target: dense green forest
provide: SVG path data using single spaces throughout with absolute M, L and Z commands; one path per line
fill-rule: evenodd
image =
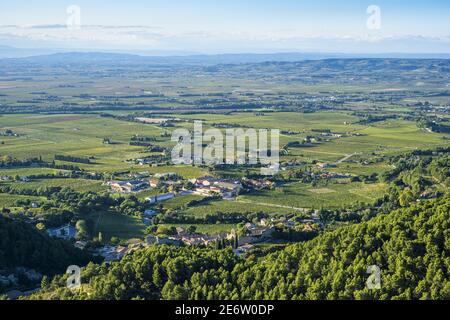
M 450 299 L 450 194 L 437 199 L 421 201 L 409 207 L 398 209 L 386 214 L 381 214 L 366 222 L 345 227 L 323 234 L 308 242 L 295 244 L 263 257 L 252 255 L 244 260 L 234 255 L 230 249 L 218 250 L 186 247 L 152 246 L 129 255 L 119 262 L 99 265 L 91 263 L 82 271 L 82 288 L 75 292 L 65 288 L 65 276 L 56 276 L 51 283 L 46 283 L 42 291 L 31 298 L 64 299 L 130 299 L 134 298 L 155 299 Z M 381 268 L 381 290 L 366 289 L 367 267 L 375 264 Z
M 93 259 L 88 254 L 74 247 L 71 243 L 60 240 L 50 238 L 44 231 L 39 231 L 31 225 L 4 217 L 0 214 L 0 270 L 4 270 L 13 269 L 17 267 L 23 267 L 33 269 L 44 274 L 51 274 L 64 272 L 69 265 L 74 264 L 83 265 Z

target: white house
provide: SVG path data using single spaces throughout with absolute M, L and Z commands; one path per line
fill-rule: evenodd
M 47 233 L 52 237 L 55 237 L 67 240 L 74 239 L 76 236 L 76 229 L 72 225 L 68 224 L 57 228 L 53 228 L 47 229 Z
M 146 198 L 147 201 L 151 204 L 153 204 L 159 202 L 165 201 L 171 199 L 175 197 L 175 194 L 173 193 L 165 193 L 167 194 L 163 194 L 151 197 Z
M 242 256 L 249 252 L 250 251 L 254 248 L 254 246 L 250 244 L 246 244 L 244 245 L 237 247 L 239 248 L 233 249 L 233 253 L 234 253 L 238 256 Z
M 119 246 L 115 247 L 115 246 L 106 245 L 101 248 L 97 249 L 96 253 L 101 256 L 103 257 L 105 262 L 116 261 L 122 259 L 128 251 L 128 247 Z

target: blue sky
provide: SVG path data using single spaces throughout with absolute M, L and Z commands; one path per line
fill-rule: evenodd
M 393 51 L 450 52 L 450 1 L 446 0 L 388 0 L 357 0 L 342 1 L 320 0 L 308 1 L 296 0 L 163 0 L 41 0 L 37 1 L 23 0 L 1 0 L 0 8 L 0 45 L 70 47 L 77 46 L 97 48 L 123 48 L 149 50 L 167 50 L 213 52 L 264 51 L 361 51 L 374 52 Z M 39 32 L 30 26 L 55 25 L 65 25 L 68 18 L 66 8 L 70 5 L 77 5 L 81 10 L 81 30 L 67 30 L 63 28 L 39 28 Z M 370 15 L 365 11 L 369 5 L 376 5 L 380 8 L 381 28 L 376 30 L 367 29 L 366 22 Z M 128 25 L 142 28 L 125 29 Z M 115 29 L 101 28 L 115 25 Z

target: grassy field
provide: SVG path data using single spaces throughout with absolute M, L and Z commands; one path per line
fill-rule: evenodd
M 106 186 L 102 186 L 102 182 L 100 181 L 82 179 L 62 178 L 57 179 L 43 179 L 33 180 L 29 182 L 1 182 L 0 185 L 8 185 L 12 186 L 17 189 L 37 189 L 43 187 L 69 187 L 76 191 L 92 191 L 96 192 L 106 190 Z
M 0 193 L 0 207 L 13 207 L 15 206 L 15 202 L 19 200 L 26 200 L 37 201 L 37 202 L 45 200 L 45 198 L 41 197 L 30 196 L 18 195 L 13 195 Z
M 95 164 L 89 165 L 76 164 L 85 169 L 98 172 L 108 172 L 125 169 L 136 168 L 140 166 L 131 166 L 123 161 L 127 159 L 143 157 L 142 148 L 128 145 L 132 134 L 138 134 L 150 136 L 160 136 L 161 130 L 155 126 L 115 120 L 94 115 L 50 115 L 46 116 L 26 115 L 7 115 L 0 118 L 0 128 L 12 130 L 20 135 L 19 137 L 1 137 L 5 144 L 0 147 L 0 154 L 9 154 L 19 159 L 42 156 L 43 160 L 52 161 L 55 154 L 60 154 L 84 157 L 93 156 Z M 103 138 L 110 138 L 116 143 L 107 145 L 103 144 Z
M 138 217 L 134 217 L 128 216 L 117 213 L 111 212 L 98 212 L 96 213 L 91 213 L 88 218 L 94 227 L 93 230 L 93 234 L 97 236 L 99 232 L 101 232 L 104 240 L 108 240 L 112 237 L 117 237 L 121 239 L 139 238 L 143 236 L 145 228 L 145 226 Z
M 240 200 L 259 205 L 268 204 L 277 205 L 300 208 L 312 208 L 317 209 L 322 208 L 337 208 L 347 206 L 357 202 L 372 202 L 383 195 L 386 189 L 386 185 L 381 183 L 370 184 L 358 183 L 330 183 L 324 186 L 312 187 L 308 185 L 300 183 L 291 183 L 275 190 L 263 191 L 257 194 L 245 195 L 239 196 Z
M 176 115 L 182 118 L 205 120 L 205 125 L 216 123 L 231 123 L 256 128 L 269 128 L 297 132 L 297 135 L 280 135 L 280 146 L 292 141 L 300 141 L 308 135 L 315 135 L 311 130 L 321 130 L 328 129 L 335 133 L 360 133 L 360 136 L 343 137 L 338 139 L 330 139 L 330 141 L 324 141 L 312 147 L 302 148 L 290 148 L 290 155 L 285 159 L 294 158 L 307 161 L 316 160 L 330 162 L 337 161 L 347 155 L 353 153 L 370 154 L 374 152 L 381 152 L 387 155 L 410 150 L 449 144 L 442 138 L 443 134 L 430 133 L 418 128 L 414 122 L 399 120 L 391 120 L 379 122 L 369 125 L 354 124 L 360 119 L 344 112 L 327 112 L 305 113 L 281 112 L 279 113 L 268 113 L 263 116 L 256 116 L 252 113 L 235 113 L 228 115 L 205 114 L 185 115 Z
M 204 198 L 203 196 L 195 195 L 184 195 L 182 196 L 176 197 L 172 199 L 166 201 L 162 203 L 164 208 L 171 209 L 176 209 L 184 206 L 191 201 L 196 200 L 200 200 Z
M 287 214 L 297 211 L 292 209 L 287 208 L 273 207 L 265 205 L 253 204 L 249 205 L 248 203 L 239 202 L 235 201 L 213 201 L 202 205 L 191 207 L 182 213 L 187 215 L 201 217 L 213 213 L 217 212 L 230 213 L 240 213 L 244 214 L 246 213 L 261 212 L 269 214 Z
M 65 170 L 61 170 L 48 168 L 32 167 L 25 167 L 21 168 L 0 168 L 0 175 L 5 175 L 13 177 L 17 175 L 20 176 L 26 176 L 44 174 L 56 174 L 59 172 L 66 172 Z
M 126 159 L 138 158 L 147 155 L 142 147 L 129 146 L 129 139 L 134 134 L 158 137 L 160 145 L 167 146 L 172 144 L 168 138 L 161 138 L 160 134 L 166 130 L 155 125 L 121 121 L 94 115 L 80 114 L 82 115 L 6 115 L 0 118 L 0 130 L 10 129 L 19 134 L 19 137 L 0 137 L 4 144 L 0 146 L 0 155 L 11 155 L 19 159 L 41 156 L 44 160 L 51 161 L 55 154 L 61 154 L 84 157 L 93 156 L 95 164 L 76 164 L 87 170 L 99 172 L 110 172 L 124 170 L 146 170 L 152 172 L 162 172 L 170 170 L 190 178 L 205 174 L 202 169 L 186 166 L 164 168 L 133 165 L 125 162 Z M 415 123 L 401 120 L 386 121 L 367 126 L 354 124 L 359 118 L 343 112 L 328 112 L 304 113 L 284 112 L 280 113 L 269 113 L 263 116 L 256 116 L 251 113 L 234 113 L 229 115 L 213 114 L 178 115 L 175 116 L 190 119 L 201 119 L 205 121 L 205 128 L 214 123 L 233 123 L 258 128 L 269 128 L 299 132 L 299 134 L 291 136 L 284 135 L 280 136 L 280 146 L 288 142 L 301 140 L 314 129 L 328 129 L 337 133 L 359 133 L 364 135 L 329 140 L 309 148 L 292 148 L 288 158 L 296 158 L 305 160 L 336 161 L 350 153 L 361 153 L 382 152 L 386 154 L 409 150 L 446 144 L 441 134 L 429 133 L 418 128 Z M 114 144 L 106 145 L 102 143 L 104 137 L 111 138 Z M 184 123 L 185 127 L 192 128 L 192 123 Z
M 365 165 L 358 163 L 346 162 L 339 165 L 338 167 L 329 169 L 330 172 L 334 172 L 347 173 L 355 175 L 369 175 L 373 173 L 381 174 L 391 169 L 391 166 L 383 162 L 377 163 L 373 163 Z
M 294 159 L 307 162 L 317 161 L 339 163 L 331 171 L 358 175 L 384 172 L 392 168 L 384 162 L 362 165 L 360 160 L 378 156 L 384 156 L 417 149 L 448 145 L 442 134 L 430 133 L 418 128 L 415 122 L 400 120 L 388 120 L 367 125 L 355 124 L 361 119 L 345 111 L 325 111 L 311 113 L 289 112 L 270 112 L 260 115 L 250 112 L 233 112 L 229 114 L 200 113 L 191 115 L 174 113 L 170 115 L 190 120 L 176 125 L 192 129 L 192 119 L 205 120 L 204 129 L 210 128 L 214 124 L 235 124 L 247 127 L 277 129 L 296 132 L 292 135 L 280 135 L 280 147 L 292 141 L 301 141 L 308 135 L 318 136 L 318 131 L 327 129 L 345 136 L 335 139 L 325 139 L 311 147 L 289 148 L 289 154 L 282 157 L 281 161 Z M 161 134 L 175 128 L 162 128 L 156 125 L 122 121 L 94 114 L 5 114 L 0 117 L 0 132 L 9 128 L 20 136 L 14 137 L 0 136 L 0 157 L 7 155 L 20 159 L 39 157 L 51 162 L 56 154 L 93 158 L 93 164 L 58 162 L 75 165 L 87 171 L 107 173 L 130 172 L 142 172 L 155 173 L 174 172 L 187 179 L 208 175 L 208 169 L 185 165 L 140 166 L 129 163 L 128 159 L 141 158 L 150 154 L 143 147 L 129 146 L 130 138 L 136 134 L 155 138 L 158 145 L 168 147 L 174 144 L 169 137 L 161 138 Z M 369 184 L 340 181 L 318 186 L 296 182 L 287 184 L 274 190 L 239 196 L 238 201 L 215 201 L 186 209 L 181 214 L 199 217 L 219 212 L 244 213 L 264 212 L 268 214 L 287 214 L 300 211 L 304 208 L 339 208 L 359 202 L 372 202 L 386 192 L 386 185 L 381 183 Z M 102 232 L 105 238 L 113 236 L 125 238 L 142 236 L 144 226 L 135 218 L 107 212 L 100 215 L 94 213 L 90 219 L 96 223 L 96 233 Z M 40 179 L 25 183 L 15 182 L 0 182 L 0 185 L 12 185 L 16 188 L 35 189 L 45 186 L 67 186 L 79 191 L 97 191 L 106 190 L 101 181 L 66 179 Z M 44 168 L 0 168 L 0 176 L 28 175 L 56 173 L 60 170 Z M 182 196 L 163 203 L 166 209 L 178 209 L 190 201 L 202 197 L 194 196 Z M 224 171 L 216 171 L 218 175 L 241 177 L 243 170 L 232 169 Z M 0 195 L 0 207 L 14 205 L 15 197 Z M 230 226 L 202 226 L 198 229 L 208 232 L 226 229 Z M 160 193 L 158 189 L 136 194 L 140 199 Z M 110 138 L 114 144 L 103 144 L 103 138 Z M 346 136 L 359 132 L 359 136 Z

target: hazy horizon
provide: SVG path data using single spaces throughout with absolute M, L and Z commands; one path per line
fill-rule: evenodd
M 271 0 L 261 1 L 249 0 L 218 3 L 200 0 L 188 2 L 178 0 L 168 1 L 153 1 L 131 0 L 126 2 L 112 1 L 64 1 L 45 0 L 35 4 L 20 0 L 1 2 L 0 7 L 0 45 L 22 48 L 70 50 L 145 52 L 158 52 L 199 54 L 249 53 L 307 52 L 365 54 L 396 53 L 450 53 L 450 3 L 441 0 L 427 1 L 361 1 L 351 0 L 338 3 L 328 0 L 317 1 L 313 4 L 303 1 L 284 0 L 278 1 Z

